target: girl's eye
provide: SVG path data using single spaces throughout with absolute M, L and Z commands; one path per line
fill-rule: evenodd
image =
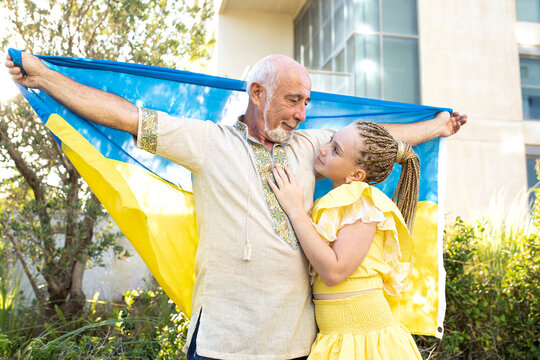
M 333 153 L 337 155 L 338 153 L 337 147 L 335 146 L 332 147 Z

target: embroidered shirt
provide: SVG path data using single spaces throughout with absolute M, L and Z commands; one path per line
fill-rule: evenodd
M 242 125 L 228 126 L 208 121 L 172 117 L 164 113 L 140 108 L 138 146 L 177 162 L 193 173 L 193 191 L 197 215 L 197 226 L 200 239 L 195 263 L 196 281 L 194 291 L 192 325 L 200 318 L 196 352 L 201 356 L 224 359 L 289 359 L 307 355 L 316 333 L 307 262 L 300 248 L 281 236 L 284 230 L 276 226 L 276 221 L 268 207 L 268 195 L 264 190 L 265 179 L 260 172 L 262 167 L 257 165 L 256 146 L 248 140 L 247 129 L 241 129 Z M 286 161 L 303 189 L 306 212 L 311 208 L 315 180 L 314 163 L 320 146 L 329 141 L 333 130 L 297 130 L 289 143 L 272 152 L 272 161 Z M 250 245 L 251 253 L 249 261 L 243 260 L 247 241 Z M 193 326 L 188 333 L 188 345 L 193 331 Z
M 289 166 L 288 160 L 286 154 L 286 144 L 274 144 L 272 151 L 255 139 L 249 135 L 247 125 L 239 119 L 235 126 L 243 132 L 253 152 L 257 169 L 261 183 L 263 192 L 273 223 L 275 232 L 290 246 L 295 249 L 298 245 L 298 241 L 292 229 L 292 225 L 290 224 L 287 216 L 281 207 L 275 195 L 271 189 L 267 181 L 268 178 L 273 178 L 272 171 L 274 165 L 278 164 L 282 166 Z

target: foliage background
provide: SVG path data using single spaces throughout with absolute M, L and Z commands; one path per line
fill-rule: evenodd
M 0 208 L 0 233 L 4 248 L 12 253 L 6 259 L 18 259 L 43 313 L 49 317 L 61 311 L 67 318 L 81 312 L 87 296 L 83 291 L 83 275 L 88 265 L 103 265 L 103 254 L 111 250 L 119 257 L 128 256 L 109 227 L 97 227 L 108 219 L 101 205 L 25 100 L 20 95 L 11 100 L 0 104 L 0 162 L 2 166 Z M 15 0 L 3 0 L 1 4 L 5 29 L 0 32 L 0 44 L 5 54 L 8 45 L 37 54 L 71 56 L 122 61 L 169 67 L 184 68 L 190 64 L 208 59 L 213 40 L 207 39 L 205 24 L 212 14 L 212 2 L 208 0 L 201 1 L 179 0 L 172 1 L 156 0 L 59 0 L 55 1 Z
M 103 301 L 96 293 L 91 300 L 73 290 L 74 259 L 85 268 L 89 261 L 99 264 L 102 253 L 117 246 L 114 236 L 106 232 L 94 233 L 94 226 L 105 214 L 23 99 L 18 97 L 0 105 L 0 159 L 4 176 L 0 177 L 0 235 L 0 357 L 7 359 L 181 359 L 188 321 L 155 284 L 148 290 L 131 290 L 115 302 Z M 539 352 L 540 258 L 539 251 L 540 203 L 538 191 L 534 217 L 491 216 L 470 222 L 459 219 L 447 227 L 445 234 L 445 265 L 447 272 L 447 307 L 445 335 L 442 340 L 415 336 L 425 359 L 536 359 Z M 3 0 L 1 4 L 8 12 L 6 31 L 0 38 L 0 44 L 5 54 L 6 44 L 36 53 L 100 58 L 182 68 L 191 62 L 207 58 L 213 41 L 207 39 L 202 26 L 210 15 L 207 2 L 198 1 L 199 7 L 191 7 L 183 1 L 145 1 L 65 0 L 50 2 Z M 24 303 L 19 284 L 23 275 L 33 279 L 36 288 L 34 304 Z M 55 282 L 69 288 L 66 296 L 57 298 L 51 284 Z M 57 305 L 70 303 L 72 293 L 77 306 L 71 309 Z M 25 266 L 16 266 L 16 259 Z M 87 246 L 80 246 L 83 239 Z M 19 167 L 15 158 L 19 155 Z M 122 249 L 115 250 L 121 256 Z

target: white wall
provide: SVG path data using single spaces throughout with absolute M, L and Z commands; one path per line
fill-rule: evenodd
M 92 299 L 95 293 L 99 292 L 99 300 L 106 301 L 118 301 L 124 294 L 127 290 L 133 290 L 138 288 L 145 289 L 153 285 L 153 277 L 145 264 L 133 247 L 125 237 L 121 236 L 118 240 L 120 245 L 133 256 L 126 258 L 117 258 L 113 256 L 112 250 L 102 255 L 103 259 L 104 267 L 97 266 L 87 269 L 84 274 L 83 281 L 83 289 L 88 301 Z M 34 294 L 29 282 L 21 268 L 18 273 L 21 277 L 21 290 L 24 292 L 27 303 L 34 299 Z M 44 279 L 37 278 L 41 285 L 45 283 Z M 113 231 L 121 232 L 115 224 Z
M 217 58 L 215 75 L 239 79 L 246 71 L 247 65 L 252 66 L 264 56 L 278 53 L 293 57 L 293 37 L 294 33 L 292 16 L 287 14 L 247 10 L 232 9 L 223 14 L 219 14 L 216 38 L 216 48 L 214 53 Z
M 453 215 L 467 216 L 471 213 L 487 210 L 490 198 L 503 189 L 509 199 L 526 185 L 525 149 L 524 142 L 524 123 L 522 113 L 518 45 L 516 38 L 515 0 L 418 0 L 422 99 L 424 104 L 446 106 L 469 114 L 469 123 L 455 136 L 448 140 L 448 185 L 446 208 Z

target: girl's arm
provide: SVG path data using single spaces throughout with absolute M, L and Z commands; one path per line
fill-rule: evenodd
M 465 125 L 468 119 L 468 115 L 457 112 L 450 113 L 445 111 L 439 113 L 432 119 L 411 123 L 388 123 L 382 124 L 391 134 L 395 139 L 403 141 L 415 146 L 423 143 L 438 137 L 446 137 L 454 135 L 460 130 L 461 126 Z
M 308 259 L 323 281 L 328 286 L 334 286 L 344 281 L 357 269 L 364 259 L 372 243 L 376 229 L 376 223 L 364 223 L 360 221 L 345 226 L 338 231 L 337 238 L 332 247 L 319 235 L 305 211 L 303 205 L 303 194 L 291 171 L 287 168 L 276 166 L 273 171 L 275 182 L 268 178 L 268 182 L 281 206 L 288 216 L 305 254 Z

